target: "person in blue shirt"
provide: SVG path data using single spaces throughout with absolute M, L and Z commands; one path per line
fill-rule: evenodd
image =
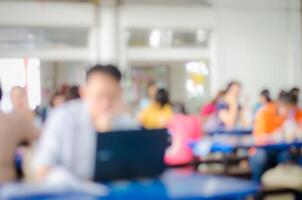
M 225 93 L 222 99 L 218 102 L 216 106 L 216 110 L 220 126 L 218 129 L 232 130 L 238 128 L 248 128 L 249 124 L 248 120 L 245 117 L 245 111 L 246 113 L 245 107 L 241 106 L 239 101 L 241 93 L 241 85 L 240 83 L 236 81 L 231 81 L 233 82 L 230 82 L 225 90 Z
M 270 96 L 270 91 L 267 89 L 263 89 L 265 90 L 262 90 L 259 97 L 259 101 L 256 105 L 254 109 L 254 117 L 259 110 L 260 109 L 265 105 L 268 103 L 272 102 L 271 95 Z

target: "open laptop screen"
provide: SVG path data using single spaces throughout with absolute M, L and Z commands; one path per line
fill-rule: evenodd
M 156 130 L 137 130 L 119 131 L 104 133 L 99 133 L 97 137 L 97 149 L 95 167 L 95 172 L 94 181 L 107 181 L 125 179 L 129 179 L 151 177 L 159 176 L 165 170 L 164 157 L 165 151 L 170 143 L 170 139 L 166 129 L 158 129 Z

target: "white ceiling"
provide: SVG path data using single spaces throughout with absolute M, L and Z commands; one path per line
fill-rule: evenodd
M 84 2 L 88 3 L 91 2 L 91 3 L 99 1 L 100 2 L 104 4 L 141 4 L 151 4 L 170 5 L 206 5 L 206 6 L 210 5 L 209 1 L 207 0 L 16 0 L 19 1 L 39 1 L 41 2 L 46 1 L 69 2 Z

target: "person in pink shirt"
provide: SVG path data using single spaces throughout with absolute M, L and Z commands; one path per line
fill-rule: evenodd
M 172 143 L 171 147 L 167 151 L 165 157 L 165 162 L 170 165 L 177 165 L 189 163 L 193 161 L 193 156 L 192 151 L 189 146 L 189 143 L 200 139 L 202 134 L 201 129 L 201 125 L 199 116 L 187 115 L 185 109 L 183 105 L 178 103 L 173 105 L 173 109 L 174 113 L 172 117 L 167 126 L 169 131 L 172 136 Z

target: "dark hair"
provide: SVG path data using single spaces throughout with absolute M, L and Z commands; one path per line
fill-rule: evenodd
M 297 96 L 298 99 L 299 97 L 299 95 L 300 89 L 296 87 L 295 87 L 291 89 L 290 92 L 291 93 L 296 96 Z
M 116 66 L 112 65 L 105 65 L 97 64 L 89 69 L 86 73 L 86 81 L 88 81 L 91 76 L 96 73 L 99 73 L 108 75 L 115 79 L 118 82 L 120 82 L 122 78 L 122 75 L 120 71 Z
M 279 98 L 279 102 L 287 104 L 292 104 L 297 105 L 298 101 L 298 100 L 297 96 L 293 94 L 290 92 L 282 92 L 281 94 L 280 92 Z
M 270 91 L 267 89 L 265 89 L 261 91 L 260 95 L 264 97 L 265 98 L 267 102 L 271 102 L 272 101 L 270 95 Z
M 67 99 L 68 100 L 79 99 L 80 97 L 79 91 L 79 87 L 75 85 L 73 86 L 71 86 L 68 90 L 66 95 Z
M 228 90 L 230 90 L 232 86 L 237 85 L 241 86 L 241 83 L 238 81 L 233 81 L 229 82 L 224 92 L 226 93 L 230 91 Z
M 0 83 L 0 102 L 2 99 L 3 93 L 2 88 Z
M 170 103 L 169 100 L 169 96 L 168 92 L 164 89 L 159 89 L 156 94 L 155 98 L 156 102 L 158 102 L 159 103 L 161 107 L 165 106 L 165 105 Z
M 157 85 L 155 81 L 150 81 L 147 86 L 147 89 L 149 89 L 154 86 L 158 86 Z
M 173 111 L 174 113 L 178 113 L 185 114 L 186 116 L 187 112 L 185 106 L 183 103 L 175 102 L 177 103 L 173 103 Z
M 225 95 L 225 91 L 224 90 L 220 90 L 216 95 L 212 101 L 213 104 L 215 104 Z
M 290 91 L 291 93 L 296 92 L 300 92 L 300 89 L 296 87 L 292 88 Z

